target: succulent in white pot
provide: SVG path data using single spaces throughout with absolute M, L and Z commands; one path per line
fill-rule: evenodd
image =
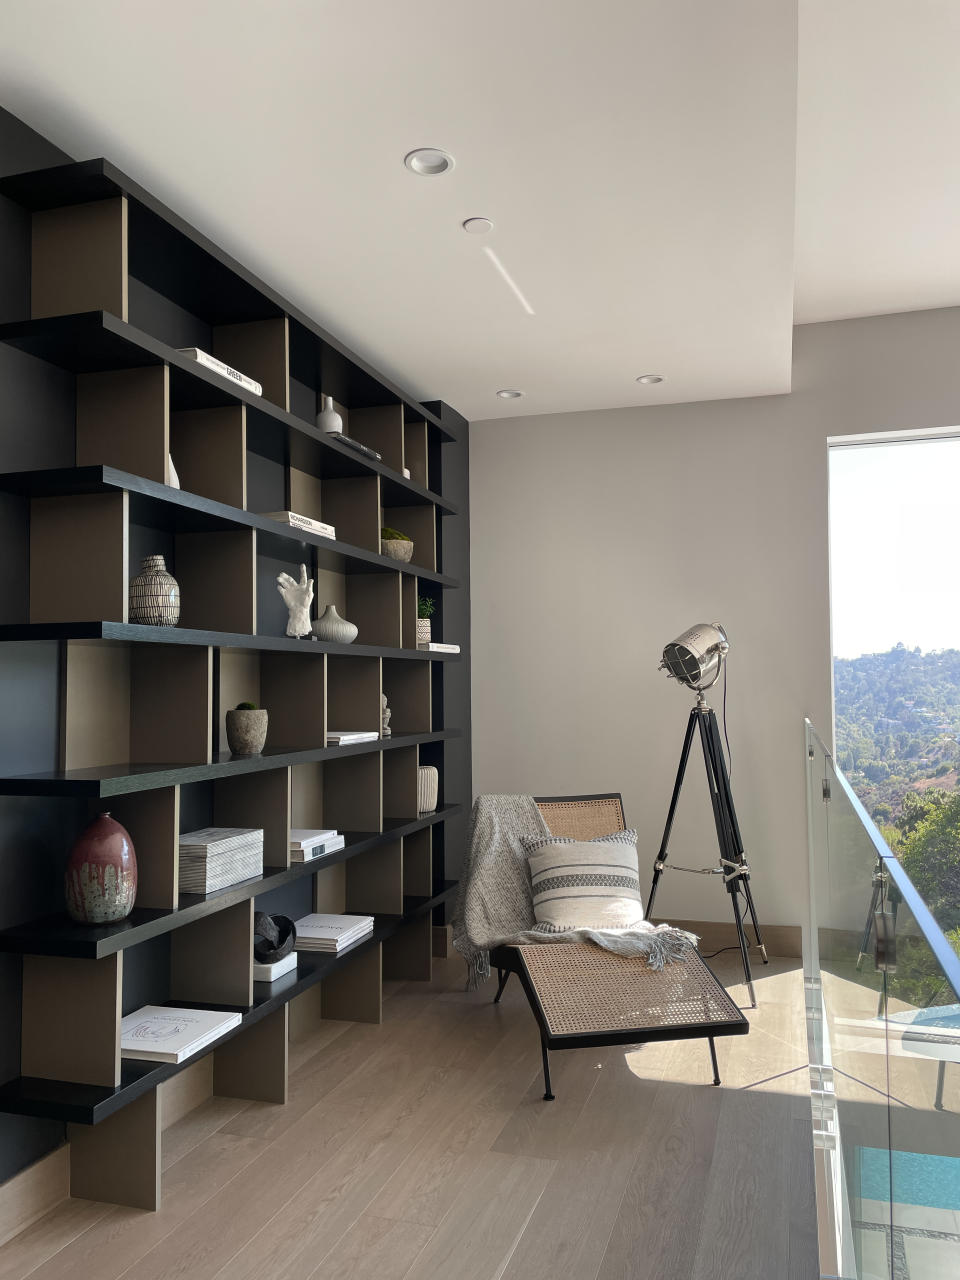
M 420 595 L 418 599 L 417 608 L 416 641 L 417 645 L 430 643 L 432 639 L 432 618 L 436 608 L 436 602 L 432 597 Z

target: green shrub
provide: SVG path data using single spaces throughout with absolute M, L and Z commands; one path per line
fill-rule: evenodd
M 254 710 L 258 709 L 255 703 L 249 702 L 242 702 L 237 705 L 236 710 Z
M 414 541 L 407 535 L 397 530 L 387 527 L 381 527 L 381 537 L 385 540 L 391 540 Z
M 422 596 L 418 596 L 417 613 L 418 618 L 423 619 L 431 618 L 434 614 L 436 609 L 436 602 L 432 597 Z

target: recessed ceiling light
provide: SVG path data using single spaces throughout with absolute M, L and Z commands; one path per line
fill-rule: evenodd
M 465 220 L 462 224 L 463 230 L 469 234 L 478 235 L 488 234 L 493 228 L 494 224 L 491 220 L 485 217 L 472 217 Z
M 497 391 L 496 394 L 499 398 L 508 399 L 520 398 L 524 394 L 521 390 L 506 388 Z
M 454 168 L 454 160 L 452 156 L 437 148 L 427 147 L 413 150 L 404 157 L 404 164 L 412 172 L 421 176 L 436 176 Z
M 652 385 L 660 383 L 664 381 L 664 376 L 657 374 L 647 374 L 636 377 L 636 381 L 643 385 Z

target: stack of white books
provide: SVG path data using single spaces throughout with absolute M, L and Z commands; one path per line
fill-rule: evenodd
M 418 650 L 431 652 L 452 653 L 460 654 L 460 644 L 436 642 L 422 642 L 417 645 Z
M 302 951 L 339 953 L 373 932 L 374 920 L 372 916 L 312 913 L 296 921 L 297 938 L 296 949 Z
M 336 539 L 336 530 L 334 525 L 291 511 L 274 511 L 261 513 L 266 517 L 298 529 L 311 532 L 324 537 Z
M 341 849 L 345 846 L 345 837 L 335 829 L 290 829 L 290 848 L 291 860 L 295 862 L 305 862 Z
M 380 734 L 375 731 L 347 731 L 327 730 L 327 746 L 342 746 L 373 741 L 378 741 Z
M 121 1022 L 121 1054 L 122 1058 L 170 1063 L 179 1063 L 201 1050 L 240 1024 L 241 1016 L 240 1012 L 147 1005 L 124 1017 Z
M 208 894 L 247 879 L 262 875 L 264 834 L 262 829 L 210 827 L 182 834 L 179 840 L 179 889 L 185 893 Z

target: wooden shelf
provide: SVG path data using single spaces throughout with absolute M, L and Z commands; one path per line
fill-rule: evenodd
M 322 980 L 331 977 L 358 955 L 392 937 L 408 920 L 421 916 L 447 900 L 456 889 L 456 882 L 448 881 L 429 899 L 410 899 L 411 913 L 397 916 L 376 916 L 373 933 L 337 956 L 300 952 L 298 969 L 270 984 L 254 983 L 253 1005 L 243 1010 L 242 1024 L 228 1034 L 180 1064 L 152 1063 L 122 1059 L 120 1086 L 111 1088 L 29 1077 L 17 1077 L 0 1087 L 0 1113 L 25 1115 L 88 1125 L 97 1124 L 252 1026 Z
M 293 560 L 300 554 L 296 547 L 315 547 L 319 567 L 337 572 L 399 572 L 413 575 L 446 588 L 458 588 L 458 580 L 412 564 L 403 564 L 383 555 L 331 539 L 289 528 L 279 522 L 106 466 L 72 468 L 0 474 L 0 490 L 33 498 L 53 498 L 95 494 L 129 494 L 131 524 L 161 525 L 170 532 L 180 534 L 249 529 L 257 530 L 258 551 Z
M 286 433 L 286 441 L 302 470 L 314 464 L 323 475 L 340 476 L 380 475 L 387 504 L 392 506 L 417 505 L 432 501 L 442 514 L 457 514 L 456 505 L 376 459 L 366 456 L 316 428 L 314 424 L 233 383 L 109 312 L 94 311 L 72 315 L 0 324 L 0 340 L 36 358 L 76 374 L 105 373 L 125 369 L 170 365 L 170 396 L 180 411 L 246 405 L 251 420 L 261 419 L 276 432 Z
M 235 757 L 225 753 L 215 754 L 211 763 L 203 765 L 166 764 L 135 765 L 124 763 L 92 769 L 60 770 L 0 777 L 0 795 L 88 796 L 101 798 L 181 784 L 214 780 L 316 761 L 334 760 L 368 753 L 449 740 L 461 736 L 459 730 L 451 729 L 428 734 L 395 735 L 391 738 L 349 746 L 293 751 L 267 747 L 260 756 Z
M 81 640 L 101 640 L 127 643 L 196 645 L 222 648 L 367 657 L 377 657 L 394 660 L 457 662 L 462 658 L 460 654 L 421 651 L 413 648 L 400 648 L 357 644 L 342 644 L 277 636 L 208 631 L 177 627 L 173 628 L 103 621 L 104 622 L 0 624 L 0 643 Z
M 5 177 L 0 182 L 0 193 L 31 211 L 49 210 L 125 196 L 132 202 L 133 231 L 156 236 L 169 229 L 162 268 L 168 273 L 174 273 L 197 294 L 203 294 L 203 309 L 223 322 L 251 320 L 287 314 L 351 367 L 358 393 L 368 392 L 370 405 L 379 404 L 384 391 L 436 427 L 446 439 L 457 439 L 449 414 L 441 416 L 430 404 L 421 404 L 378 372 L 229 255 L 103 157 Z M 135 261 L 130 272 L 137 275 Z
M 46 955 L 84 959 L 100 959 L 153 938 L 338 863 L 348 860 L 372 849 L 429 827 L 461 812 L 461 805 L 449 805 L 419 819 L 384 822 L 384 832 L 345 832 L 346 847 L 320 860 L 292 864 L 289 868 L 266 870 L 263 876 L 244 881 L 206 896 L 181 894 L 177 910 L 136 909 L 123 921 L 109 925 L 93 926 L 77 924 L 63 913 L 27 922 L 0 932 L 0 952 L 28 955 Z

